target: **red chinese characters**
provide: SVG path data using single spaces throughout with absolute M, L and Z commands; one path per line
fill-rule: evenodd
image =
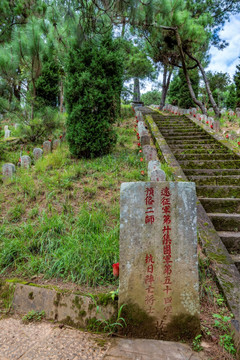
M 145 224 L 153 224 L 155 219 L 154 216 L 154 211 L 153 207 L 154 201 L 154 188 L 150 187 L 151 188 L 146 188 L 145 193 L 146 193 L 145 202 L 145 203 L 147 207 L 145 213 Z
M 154 294 L 154 284 L 155 280 L 154 275 L 154 263 L 153 256 L 150 254 L 146 254 L 145 261 L 146 269 L 146 273 L 144 281 L 146 287 L 145 302 L 147 309 L 146 311 L 150 314 L 153 314 L 155 309 L 154 308 L 155 299 Z
M 163 262 L 164 266 L 163 275 L 164 280 L 163 285 L 164 299 L 164 311 L 166 315 L 172 312 L 172 299 L 171 295 L 172 291 L 172 284 L 171 280 L 172 268 L 172 250 L 171 227 L 171 195 L 169 187 L 165 187 L 161 192 L 161 201 L 163 220 L 162 236 L 163 254 Z

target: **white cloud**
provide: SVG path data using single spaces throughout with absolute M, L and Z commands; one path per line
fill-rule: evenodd
M 213 47 L 210 50 L 211 60 L 209 65 L 207 69 L 216 72 L 228 72 L 232 78 L 236 70 L 236 65 L 240 62 L 239 58 L 240 54 L 240 14 L 235 16 L 231 16 L 230 21 L 226 23 L 224 29 L 220 33 L 220 38 L 226 40 L 229 44 L 225 49 L 221 51 Z

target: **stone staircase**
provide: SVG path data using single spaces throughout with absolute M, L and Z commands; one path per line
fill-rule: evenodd
M 165 116 L 152 111 L 151 115 L 165 139 L 169 147 L 177 160 L 188 180 L 196 183 L 197 195 L 214 226 L 232 258 L 239 271 L 240 271 L 240 157 L 229 149 L 216 140 L 202 128 L 186 117 L 182 116 L 171 115 Z

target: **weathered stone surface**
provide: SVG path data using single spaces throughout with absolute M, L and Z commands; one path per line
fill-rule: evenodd
M 236 114 L 237 117 L 240 118 L 240 111 L 237 111 Z
M 115 310 L 112 304 L 104 305 L 100 306 L 100 310 L 99 312 L 90 296 L 78 295 L 71 292 L 58 292 L 54 290 L 41 287 L 25 285 L 23 284 L 16 284 L 13 301 L 13 309 L 20 313 L 25 314 L 32 310 L 36 311 L 40 311 L 44 310 L 46 314 L 46 318 L 56 320 L 81 328 L 88 326 L 88 321 L 93 318 L 109 320 L 114 314 Z
M 52 146 L 51 141 L 50 141 L 46 140 L 48 141 L 43 142 L 43 153 L 46 154 L 50 153 L 51 152 L 51 148 Z
M 155 169 L 157 170 L 153 170 L 150 175 L 150 181 L 155 181 L 157 182 L 162 181 L 166 181 L 166 175 L 164 171 L 160 169 Z
M 210 127 L 213 123 L 214 121 L 214 119 L 212 117 L 208 117 L 207 120 Z
M 152 160 L 157 160 L 157 152 L 155 148 L 149 145 L 144 145 L 146 146 L 143 146 L 142 150 L 145 158 L 147 162 L 151 161 Z
M 209 110 L 207 111 L 212 112 L 215 110 L 212 108 L 213 107 L 209 108 Z
M 3 180 L 8 180 L 6 179 L 11 178 L 16 171 L 15 165 L 11 163 L 7 163 L 2 166 L 2 170 Z
M 138 132 L 140 137 L 144 135 L 148 135 L 148 132 L 145 126 L 145 123 L 142 121 L 141 120 L 138 124 Z
M 144 121 L 142 113 L 140 111 L 136 111 L 137 120 L 140 121 Z
M 144 147 L 146 145 L 150 145 L 150 137 L 151 136 L 147 135 L 143 134 L 145 135 L 140 136 L 140 142 L 142 147 Z
M 34 148 L 33 152 L 34 158 L 35 161 L 42 157 L 43 153 L 43 150 L 39 148 Z
M 11 135 L 11 131 L 9 130 L 5 130 L 4 138 L 9 138 Z
M 92 299 L 88 296 L 83 296 L 70 293 L 62 293 L 59 299 L 57 311 L 57 317 L 58 321 L 67 322 L 69 318 L 73 324 L 78 327 L 82 328 L 87 327 L 89 319 L 95 318 L 98 319 L 104 319 L 109 320 L 113 315 L 115 311 L 112 305 L 104 306 L 100 306 L 101 311 L 98 312 L 94 303 Z
M 221 131 L 220 130 L 220 121 L 215 121 L 211 124 L 213 125 L 213 130 L 217 132 Z
M 5 125 L 4 127 L 4 131 L 8 130 L 8 125 Z
M 55 150 L 60 146 L 61 142 L 60 140 L 56 139 L 53 141 L 53 147 L 52 145 L 53 149 L 54 150 Z
M 185 360 L 189 359 L 194 360 L 198 360 L 202 359 L 200 354 L 193 352 L 189 345 L 173 342 L 156 340 L 136 339 L 115 339 L 110 348 L 105 355 L 104 360 Z
M 133 308 L 145 313 L 147 318 L 148 328 L 142 329 L 139 322 L 136 331 L 147 337 L 163 336 L 169 340 L 180 335 L 181 330 L 178 326 L 180 322 L 184 327 L 188 327 L 190 334 L 194 337 L 199 330 L 198 268 L 197 255 L 197 221 L 195 184 L 188 182 L 141 182 L 137 183 L 122 183 L 121 190 L 120 235 L 120 274 L 119 305 L 124 303 L 129 311 Z
M 55 305 L 57 300 L 56 292 L 49 289 L 39 287 L 31 286 L 20 284 L 16 284 L 13 301 L 13 309 L 22 314 L 25 314 L 32 310 L 37 311 L 45 311 L 47 319 L 56 319 L 57 309 Z
M 31 159 L 28 155 L 25 155 L 21 156 L 21 167 L 25 168 L 29 168 L 31 164 Z
M 150 179 L 150 175 L 152 171 L 157 169 L 161 169 L 161 164 L 159 160 L 151 160 L 153 161 L 149 161 L 148 166 L 148 173 Z
M 234 111 L 230 110 L 229 109 L 229 114 L 228 112 L 229 116 L 233 116 L 234 115 Z

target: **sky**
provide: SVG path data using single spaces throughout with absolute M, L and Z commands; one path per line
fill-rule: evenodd
M 221 51 L 214 47 L 210 48 L 210 64 L 206 70 L 210 70 L 214 72 L 228 72 L 231 77 L 232 78 L 236 70 L 236 65 L 240 64 L 240 58 L 239 60 L 240 54 L 240 14 L 233 16 L 231 16 L 230 21 L 225 24 L 224 29 L 220 33 L 220 38 L 226 40 L 229 44 L 225 49 Z
M 227 41 L 230 44 L 223 50 L 219 50 L 215 47 L 211 47 L 209 53 L 210 57 L 210 61 L 209 65 L 206 69 L 206 71 L 219 72 L 227 72 L 230 76 L 233 81 L 233 76 L 236 70 L 236 65 L 240 64 L 240 14 L 230 17 L 230 21 L 225 24 L 224 28 L 220 32 L 220 38 Z M 141 89 L 141 94 L 151 90 L 152 86 L 152 82 L 145 81 L 145 88 Z M 159 80 L 162 81 L 162 75 L 160 74 Z

